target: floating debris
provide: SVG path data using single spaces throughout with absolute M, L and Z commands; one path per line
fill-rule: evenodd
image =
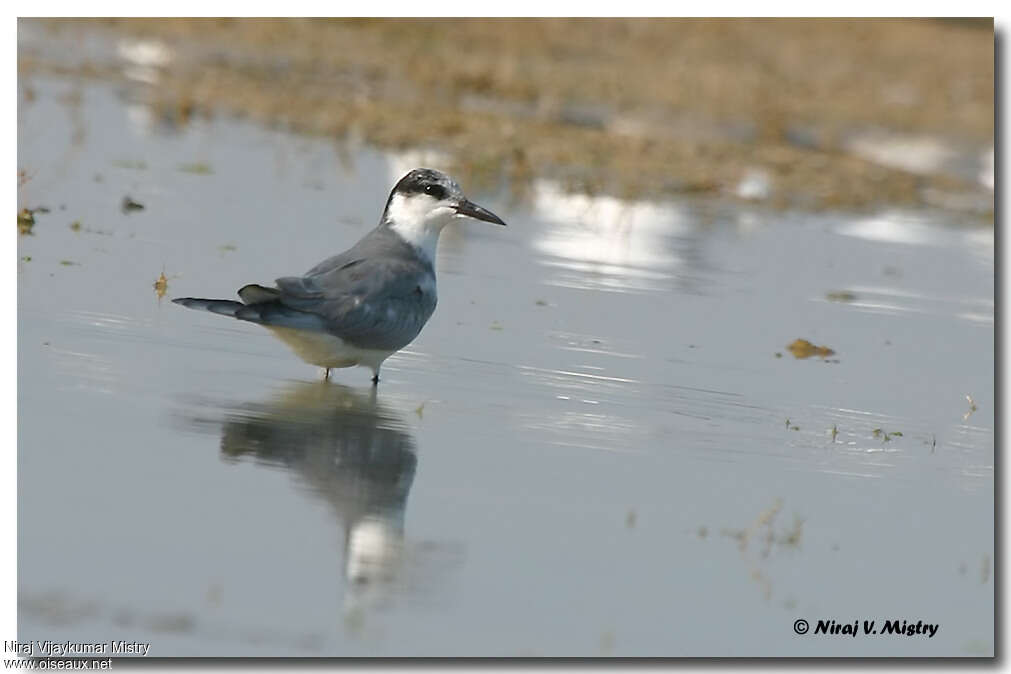
M 230 244 L 224 244 L 219 246 L 218 245 L 218 250 L 223 253 L 226 252 L 233 252 L 237 250 L 237 246 Z
M 542 299 L 539 299 L 535 301 L 536 306 L 548 306 L 548 302 Z
M 780 352 L 775 352 L 774 355 L 775 358 L 782 358 L 783 354 Z
M 967 420 L 978 408 L 973 399 L 970 395 L 965 395 L 970 407 L 968 411 L 963 415 L 963 421 Z
M 112 161 L 112 165 L 119 168 L 135 170 L 146 170 L 147 166 L 146 162 L 142 160 L 137 160 L 121 159 Z
M 159 300 L 166 294 L 167 288 L 167 279 L 163 270 L 159 277 L 153 285 Z
M 795 514 L 793 526 L 782 534 L 776 541 L 781 545 L 791 547 L 798 547 L 801 539 L 804 520 L 800 516 Z
M 30 262 L 32 259 L 32 257 L 30 256 L 25 256 L 20 259 L 24 262 Z
M 990 578 L 991 568 L 991 563 L 989 555 L 984 555 L 982 562 L 981 569 L 981 584 L 986 584 Z
M 33 234 L 32 230 L 36 222 L 34 215 L 37 213 L 50 213 L 50 208 L 43 206 L 39 206 L 33 209 L 27 208 L 22 208 L 18 213 L 18 228 L 19 234 Z
M 60 261 L 61 266 L 79 266 L 80 263 L 65 259 Z
M 726 528 L 721 531 L 723 535 L 736 540 L 742 552 L 746 550 L 751 539 L 762 529 L 766 529 L 766 533 L 759 538 L 766 544 L 761 557 L 767 557 L 775 540 L 773 532 L 773 523 L 782 506 L 782 500 L 777 498 L 770 507 L 760 513 L 753 524 L 745 529 L 732 529 Z
M 146 621 L 145 626 L 152 631 L 160 633 L 185 634 L 193 631 L 196 623 L 193 617 L 188 614 L 179 613 L 181 614 L 167 614 L 155 615 Z
M 797 359 L 805 359 L 814 356 L 825 358 L 835 354 L 834 350 L 826 346 L 817 346 L 805 339 L 798 338 L 786 347 Z
M 32 230 L 35 224 L 34 214 L 32 210 L 24 208 L 18 212 L 17 221 L 19 235 L 29 234 L 33 234 Z
M 795 550 L 800 547 L 803 531 L 804 519 L 795 513 L 792 527 L 776 532 L 776 519 L 782 509 L 782 501 L 777 497 L 770 507 L 762 511 L 748 527 L 742 529 L 724 528 L 719 533 L 735 541 L 743 559 L 749 567 L 750 576 L 761 588 L 763 595 L 767 601 L 772 597 L 773 583 L 766 571 L 769 558 L 775 551 Z
M 493 321 L 491 325 L 490 324 L 490 329 L 496 331 L 502 331 L 503 329 L 503 325 L 498 321 Z
M 428 401 L 424 401 L 414 410 L 419 419 L 423 419 L 423 415 L 424 409 Z
M 177 167 L 179 171 L 199 175 L 210 175 L 214 173 L 213 169 L 209 164 L 202 162 L 194 162 L 196 163 L 182 164 Z
M 882 439 L 883 442 L 890 442 L 893 437 L 902 437 L 903 433 L 900 431 L 896 431 L 886 432 L 879 428 L 874 428 L 872 432 L 873 437 L 877 438 Z
M 133 211 L 140 210 L 144 210 L 145 206 L 138 202 L 135 201 L 128 195 L 123 198 L 121 205 L 121 209 L 124 214 L 127 214 Z
M 829 431 L 832 443 L 835 443 L 838 435 L 838 429 L 836 424 L 833 424 L 832 428 Z
M 834 291 L 826 293 L 826 299 L 835 302 L 851 302 L 856 300 L 857 296 L 853 293 L 849 291 Z
M 707 527 L 703 525 L 698 528 L 696 533 L 699 538 L 703 539 L 707 538 L 709 532 Z
M 80 220 L 76 220 L 70 224 L 69 227 L 72 231 L 77 232 L 81 230 L 82 226 Z

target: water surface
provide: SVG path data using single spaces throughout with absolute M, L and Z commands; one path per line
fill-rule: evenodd
M 300 272 L 350 245 L 375 224 L 390 187 L 406 168 L 438 159 L 419 153 L 395 156 L 215 117 L 175 128 L 116 86 L 37 76 L 21 84 L 18 127 L 19 206 L 50 208 L 18 243 L 19 640 L 150 641 L 152 655 L 968 655 L 993 653 L 994 229 L 937 212 L 881 211 L 862 215 L 783 213 L 713 201 L 642 203 L 570 195 L 543 181 L 525 205 L 492 194 L 470 195 L 508 221 L 508 229 L 464 222 L 444 232 L 439 252 L 439 308 L 417 341 L 386 362 L 377 392 L 366 369 L 338 370 L 330 384 L 261 328 L 172 305 L 174 296 L 230 297 L 242 285 Z M 920 620 L 941 625 L 935 637 L 795 635 L 797 620 Z M 835 350 L 828 358 L 795 359 L 785 347 L 799 337 Z M 164 271 L 169 291 L 160 299 L 152 284 Z M 125 195 L 145 208 L 123 213 Z

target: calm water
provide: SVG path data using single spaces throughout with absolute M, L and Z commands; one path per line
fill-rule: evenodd
M 19 639 L 151 642 L 151 655 L 992 655 L 994 628 L 994 304 L 993 229 L 935 213 L 884 211 L 864 216 L 785 214 L 710 202 L 638 203 L 570 196 L 545 181 L 525 206 L 492 194 L 470 194 L 510 223 L 508 229 L 467 222 L 444 232 L 439 252 L 440 307 L 415 343 L 387 361 L 377 393 L 365 369 L 338 370 L 330 384 L 259 327 L 180 308 L 167 300 L 177 296 L 231 297 L 241 285 L 300 272 L 350 245 L 376 223 L 391 184 L 407 169 L 439 158 L 389 154 L 292 136 L 223 118 L 172 128 L 113 86 L 37 77 L 20 83 L 17 162 L 30 178 L 18 191 L 19 206 L 50 208 L 18 245 Z M 817 620 L 864 620 L 938 623 L 936 636 L 815 636 Z M 795 359 L 785 346 L 798 337 L 835 349 L 829 359 Z M 169 292 L 160 300 L 152 285 L 164 270 Z M 812 623 L 812 634 L 793 633 L 800 617 Z M 145 209 L 121 212 L 127 194 Z

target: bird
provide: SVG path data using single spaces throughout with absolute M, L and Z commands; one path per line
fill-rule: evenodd
M 277 278 L 274 287 L 248 283 L 237 291 L 241 301 L 186 297 L 172 299 L 174 303 L 262 325 L 290 347 L 305 362 L 325 368 L 324 379 L 329 381 L 331 369 L 361 366 L 371 368 L 373 386 L 378 384 L 381 365 L 387 358 L 412 342 L 432 315 L 437 305 L 435 257 L 439 236 L 444 227 L 457 218 L 469 218 L 504 226 L 505 222 L 491 211 L 468 200 L 456 181 L 443 172 L 428 168 L 415 168 L 402 177 L 391 190 L 378 225 L 345 252 L 329 257 L 307 271 L 304 275 Z

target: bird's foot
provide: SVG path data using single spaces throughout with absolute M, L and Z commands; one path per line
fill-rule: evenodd
M 324 375 L 324 381 L 329 381 L 330 377 L 330 369 L 332 368 L 325 368 Z

